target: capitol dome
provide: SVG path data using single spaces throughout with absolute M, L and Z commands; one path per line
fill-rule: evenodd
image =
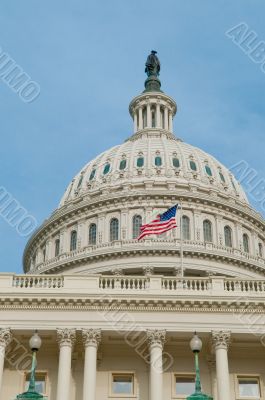
M 40 227 L 33 235 L 27 244 L 24 255 L 24 271 L 28 273 L 98 274 L 143 274 L 150 273 L 168 275 L 184 273 L 188 276 L 222 275 L 234 277 L 257 277 L 264 274 L 264 220 L 249 204 L 243 189 L 228 169 L 213 157 L 202 150 L 184 142 L 173 134 L 173 119 L 177 111 L 176 102 L 160 90 L 160 80 L 147 78 L 144 92 L 131 101 L 129 111 L 133 120 L 134 132 L 120 145 L 115 146 L 104 152 L 84 166 L 68 186 L 61 200 L 58 208 Z M 175 204 L 181 204 L 181 209 L 177 214 L 177 222 L 178 228 L 159 236 L 150 236 L 141 241 L 137 240 L 141 224 L 151 221 L 153 217 Z

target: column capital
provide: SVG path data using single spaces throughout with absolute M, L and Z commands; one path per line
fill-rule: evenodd
M 166 340 L 166 330 L 160 330 L 154 329 L 156 330 L 147 330 L 146 335 L 147 333 L 147 339 L 149 346 L 149 347 L 156 346 L 160 346 L 162 349 Z
M 64 329 L 58 328 L 57 329 L 57 342 L 58 342 L 60 347 L 63 346 L 67 346 L 71 347 L 74 345 L 76 338 L 76 330 L 74 329 L 62 328 Z
M 82 335 L 83 343 L 85 347 L 93 345 L 92 346 L 98 347 L 101 341 L 101 329 L 96 329 L 90 328 L 92 329 L 82 329 Z
M 231 332 L 229 331 L 212 331 L 212 343 L 215 349 L 215 350 L 222 349 L 228 350 L 229 346 L 231 342 Z
M 3 347 L 7 347 L 10 343 L 12 339 L 12 333 L 10 329 L 11 328 L 0 328 L 0 346 Z

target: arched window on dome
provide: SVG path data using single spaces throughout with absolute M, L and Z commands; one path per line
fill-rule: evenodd
M 95 223 L 91 223 L 93 224 L 90 224 L 89 229 L 89 244 L 91 245 L 95 245 L 97 240 L 97 225 Z
M 247 234 L 245 232 L 243 235 L 243 250 L 247 253 L 249 253 L 249 238 Z
M 191 160 L 190 162 L 190 166 L 191 170 L 196 171 L 197 171 L 197 167 L 195 162 Z
M 142 217 L 139 215 L 134 215 L 133 218 L 133 239 L 136 239 L 140 234 L 140 228 L 142 224 Z
M 55 257 L 57 257 L 60 253 L 60 240 L 58 237 L 55 241 Z
M 78 231 L 74 230 L 72 232 L 71 230 L 70 239 L 70 251 L 72 251 L 76 250 L 77 246 L 77 232 Z
M 46 245 L 45 245 L 42 250 L 43 260 L 44 263 L 46 260 Z
M 211 242 L 213 241 L 212 232 L 212 224 L 208 219 L 203 221 L 203 227 L 204 241 L 207 242 Z
M 225 246 L 230 247 L 232 247 L 232 230 L 228 225 L 224 227 L 224 234 L 225 242 Z
M 117 240 L 119 240 L 119 222 L 117 218 L 112 218 L 110 222 L 110 240 L 111 242 Z
M 263 257 L 263 247 L 262 243 L 259 243 L 258 246 L 259 257 Z
M 190 221 L 189 217 L 185 216 L 183 216 L 182 219 L 182 224 L 181 228 L 182 232 L 182 239 L 185 240 L 190 240 Z

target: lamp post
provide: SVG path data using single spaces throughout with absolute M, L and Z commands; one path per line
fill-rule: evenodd
M 202 348 L 202 342 L 201 340 L 196 333 L 194 335 L 190 342 L 190 347 L 195 357 L 195 369 L 196 373 L 195 386 L 195 393 L 190 396 L 187 397 L 187 400 L 213 400 L 213 397 L 207 395 L 202 393 L 201 388 L 200 372 L 199 365 L 199 354 Z
M 37 362 L 36 358 L 36 354 L 39 349 L 40 349 L 42 341 L 36 330 L 34 334 L 31 338 L 30 337 L 29 343 L 32 353 L 32 365 L 31 369 L 29 386 L 27 391 L 23 393 L 18 395 L 16 398 L 18 400 L 25 400 L 29 399 L 34 400 L 43 400 L 45 399 L 42 395 L 37 392 L 36 393 L 35 375 Z

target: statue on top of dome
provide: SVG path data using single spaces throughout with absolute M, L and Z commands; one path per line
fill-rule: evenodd
M 150 55 L 149 55 L 145 64 L 145 71 L 148 77 L 153 76 L 159 76 L 160 70 L 160 62 L 156 54 L 157 54 L 157 51 L 153 50 L 152 50 Z

